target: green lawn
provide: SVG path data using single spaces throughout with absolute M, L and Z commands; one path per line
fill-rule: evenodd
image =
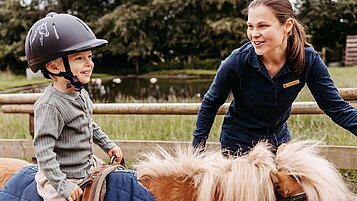
M 49 80 L 42 78 L 37 78 L 30 80 L 27 79 L 26 76 L 22 75 L 16 75 L 9 72 L 0 71 L 0 91 L 17 87 L 21 87 L 29 85 L 47 83 L 49 83 Z

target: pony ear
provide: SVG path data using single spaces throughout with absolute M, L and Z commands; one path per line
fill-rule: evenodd
M 270 175 L 273 185 L 275 190 L 279 192 L 282 192 L 282 187 L 280 183 L 281 181 L 280 182 L 280 177 L 278 172 L 271 172 Z
M 277 172 L 271 172 L 270 175 L 272 181 L 274 185 L 279 183 L 279 177 Z
M 282 144 L 278 147 L 276 155 L 278 155 L 286 148 L 287 144 L 285 143 Z

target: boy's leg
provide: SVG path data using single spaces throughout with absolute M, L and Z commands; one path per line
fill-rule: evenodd
M 37 189 L 38 193 L 44 200 L 45 201 L 65 201 L 66 199 L 60 196 L 54 188 L 48 181 L 45 175 L 40 170 L 36 173 L 35 178 L 35 179 L 37 183 Z
M 60 196 L 54 188 L 48 181 L 45 175 L 39 170 L 36 175 L 35 178 L 37 185 L 38 194 L 45 200 L 43 201 L 65 201 L 66 199 Z M 92 155 L 91 158 L 93 162 L 93 166 L 91 167 L 90 174 L 92 170 L 106 163 L 101 159 L 94 155 Z M 70 181 L 74 183 L 78 184 L 84 179 L 70 179 Z
M 60 196 L 54 188 L 48 181 L 45 175 L 40 170 L 36 173 L 35 178 L 35 179 L 37 183 L 37 189 L 38 193 L 44 200 L 45 201 L 66 201 L 66 199 Z M 68 180 L 76 184 L 79 184 L 84 179 L 70 179 Z

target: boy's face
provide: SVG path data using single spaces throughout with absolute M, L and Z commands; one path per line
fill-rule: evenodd
M 85 52 L 80 52 L 68 55 L 69 65 L 70 63 L 71 70 L 74 76 L 77 76 L 79 80 L 82 84 L 87 84 L 90 80 L 90 78 L 92 74 L 94 66 L 94 64 L 92 60 L 92 52 L 90 51 L 83 51 Z
M 83 84 L 87 84 L 90 80 L 94 66 L 94 64 L 92 60 L 92 52 L 90 51 L 83 51 L 85 52 L 80 52 L 68 55 L 68 59 L 73 75 L 78 77 L 79 81 Z M 60 72 L 65 72 L 65 69 L 62 58 L 59 58 L 47 65 L 48 70 L 52 72 L 53 73 L 57 74 Z M 58 82 L 62 82 L 65 86 L 69 81 L 62 77 L 57 77 L 56 80 Z

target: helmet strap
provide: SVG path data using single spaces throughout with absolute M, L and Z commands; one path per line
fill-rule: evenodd
M 65 72 L 58 73 L 63 75 L 62 76 L 66 79 L 70 81 L 71 82 L 67 84 L 67 89 L 71 87 L 72 84 L 74 86 L 76 91 L 82 91 L 80 90 L 84 88 L 84 86 L 79 80 L 77 76 L 74 76 L 72 72 L 71 73 L 70 65 L 68 60 L 68 56 L 62 56 L 63 64 L 64 62 Z
M 47 73 L 53 76 L 59 76 L 63 77 L 71 82 L 67 84 L 67 90 L 69 87 L 70 89 L 72 84 L 74 86 L 76 91 L 82 91 L 80 90 L 84 88 L 84 86 L 79 80 L 77 76 L 74 76 L 72 72 L 71 71 L 69 63 L 68 58 L 67 56 L 62 56 L 63 61 L 65 69 L 65 72 L 61 72 L 57 74 L 51 72 L 47 70 Z

